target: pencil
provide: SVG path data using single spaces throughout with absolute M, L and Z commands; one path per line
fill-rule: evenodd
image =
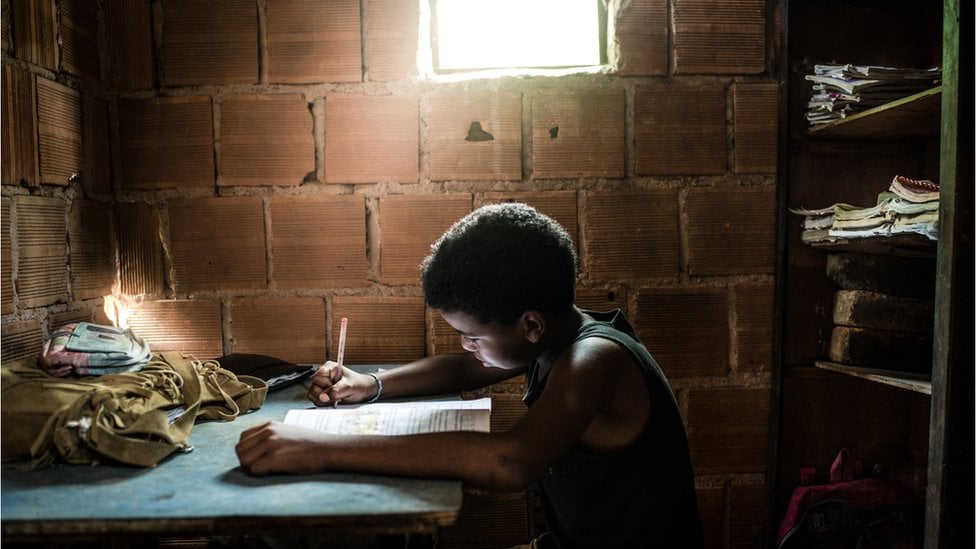
M 347 329 L 347 325 L 348 321 L 346 317 L 341 318 L 339 341 L 337 355 L 337 364 L 340 369 L 342 368 L 345 348 L 346 335 Z

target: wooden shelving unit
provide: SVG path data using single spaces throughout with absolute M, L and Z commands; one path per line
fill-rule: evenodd
M 928 395 L 931 395 L 931 376 L 889 370 L 859 367 L 846 365 L 833 362 L 819 361 L 814 364 L 818 368 L 859 378 Z
M 888 140 L 902 138 L 918 138 L 938 135 L 940 129 L 941 85 L 933 88 L 853 115 L 849 117 L 809 128 L 808 133 L 813 136 L 835 139 L 881 139 Z
M 845 239 L 841 239 L 834 241 L 812 242 L 809 245 L 815 248 L 830 251 L 834 251 L 888 255 L 903 257 L 935 257 L 937 250 L 937 242 L 919 234 L 905 233 L 895 235 Z
M 795 470 L 807 464 L 826 469 L 839 447 L 854 446 L 865 462 L 889 463 L 888 473 L 925 499 L 925 525 L 916 542 L 927 549 L 972 546 L 968 501 L 973 499 L 973 394 L 973 302 L 972 47 L 972 3 L 949 0 L 934 3 L 923 0 L 818 0 L 814 2 L 789 2 L 787 25 L 788 45 L 785 104 L 786 138 L 783 149 L 783 211 L 802 204 L 865 203 L 878 195 L 878 185 L 898 174 L 937 181 L 941 185 L 938 242 L 916 235 L 859 238 L 820 243 L 804 243 L 800 226 L 787 227 L 784 247 L 777 494 L 782 507 L 795 484 Z M 931 275 L 923 277 L 934 298 L 930 375 L 890 371 L 893 361 L 867 367 L 842 364 L 828 359 L 833 328 L 832 307 L 837 288 L 826 273 L 824 261 L 834 252 L 933 259 Z M 810 126 L 804 116 L 810 96 L 809 76 L 815 64 L 828 62 L 899 67 L 942 67 L 942 83 L 923 92 L 825 124 Z M 852 279 L 871 281 L 871 272 L 852 272 Z M 878 271 L 874 280 L 883 286 L 891 271 Z

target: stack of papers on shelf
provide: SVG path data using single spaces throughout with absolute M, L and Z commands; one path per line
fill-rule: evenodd
M 826 123 L 921 92 L 936 86 L 941 82 L 941 69 L 937 67 L 928 69 L 919 69 L 873 66 L 857 66 L 849 64 L 833 65 L 814 65 L 814 74 L 804 77 L 809 81 L 813 82 L 811 99 L 808 103 L 806 118 L 813 125 Z
M 894 177 L 888 189 L 880 193 L 876 202 L 873 206 L 862 207 L 841 203 L 818 209 L 792 208 L 790 212 L 804 216 L 801 238 L 804 243 L 831 242 L 844 239 L 886 236 L 910 233 L 920 234 L 931 240 L 938 240 L 939 185 L 931 181 L 914 179 L 899 175 Z

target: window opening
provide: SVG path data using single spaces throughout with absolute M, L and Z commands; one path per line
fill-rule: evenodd
M 560 69 L 578 67 L 596 67 L 606 62 L 606 8 L 602 0 L 431 0 L 430 37 L 433 69 L 438 73 L 503 69 Z

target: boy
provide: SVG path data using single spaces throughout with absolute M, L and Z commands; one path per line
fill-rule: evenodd
M 675 401 L 666 379 L 620 312 L 592 313 L 574 306 L 577 259 L 570 236 L 554 221 L 522 203 L 483 206 L 460 220 L 437 241 L 422 265 L 422 281 L 426 304 L 437 311 L 460 335 L 465 353 L 430 356 L 374 376 L 327 364 L 315 373 L 308 397 L 317 405 L 450 393 L 482 387 L 527 373 L 526 414 L 506 433 L 453 432 L 390 437 L 332 436 L 274 422 L 244 431 L 236 448 L 242 468 L 250 473 L 346 471 L 456 479 L 482 489 L 519 492 L 537 481 L 549 532 L 538 542 L 540 547 L 699 547 L 703 545 L 687 439 Z

